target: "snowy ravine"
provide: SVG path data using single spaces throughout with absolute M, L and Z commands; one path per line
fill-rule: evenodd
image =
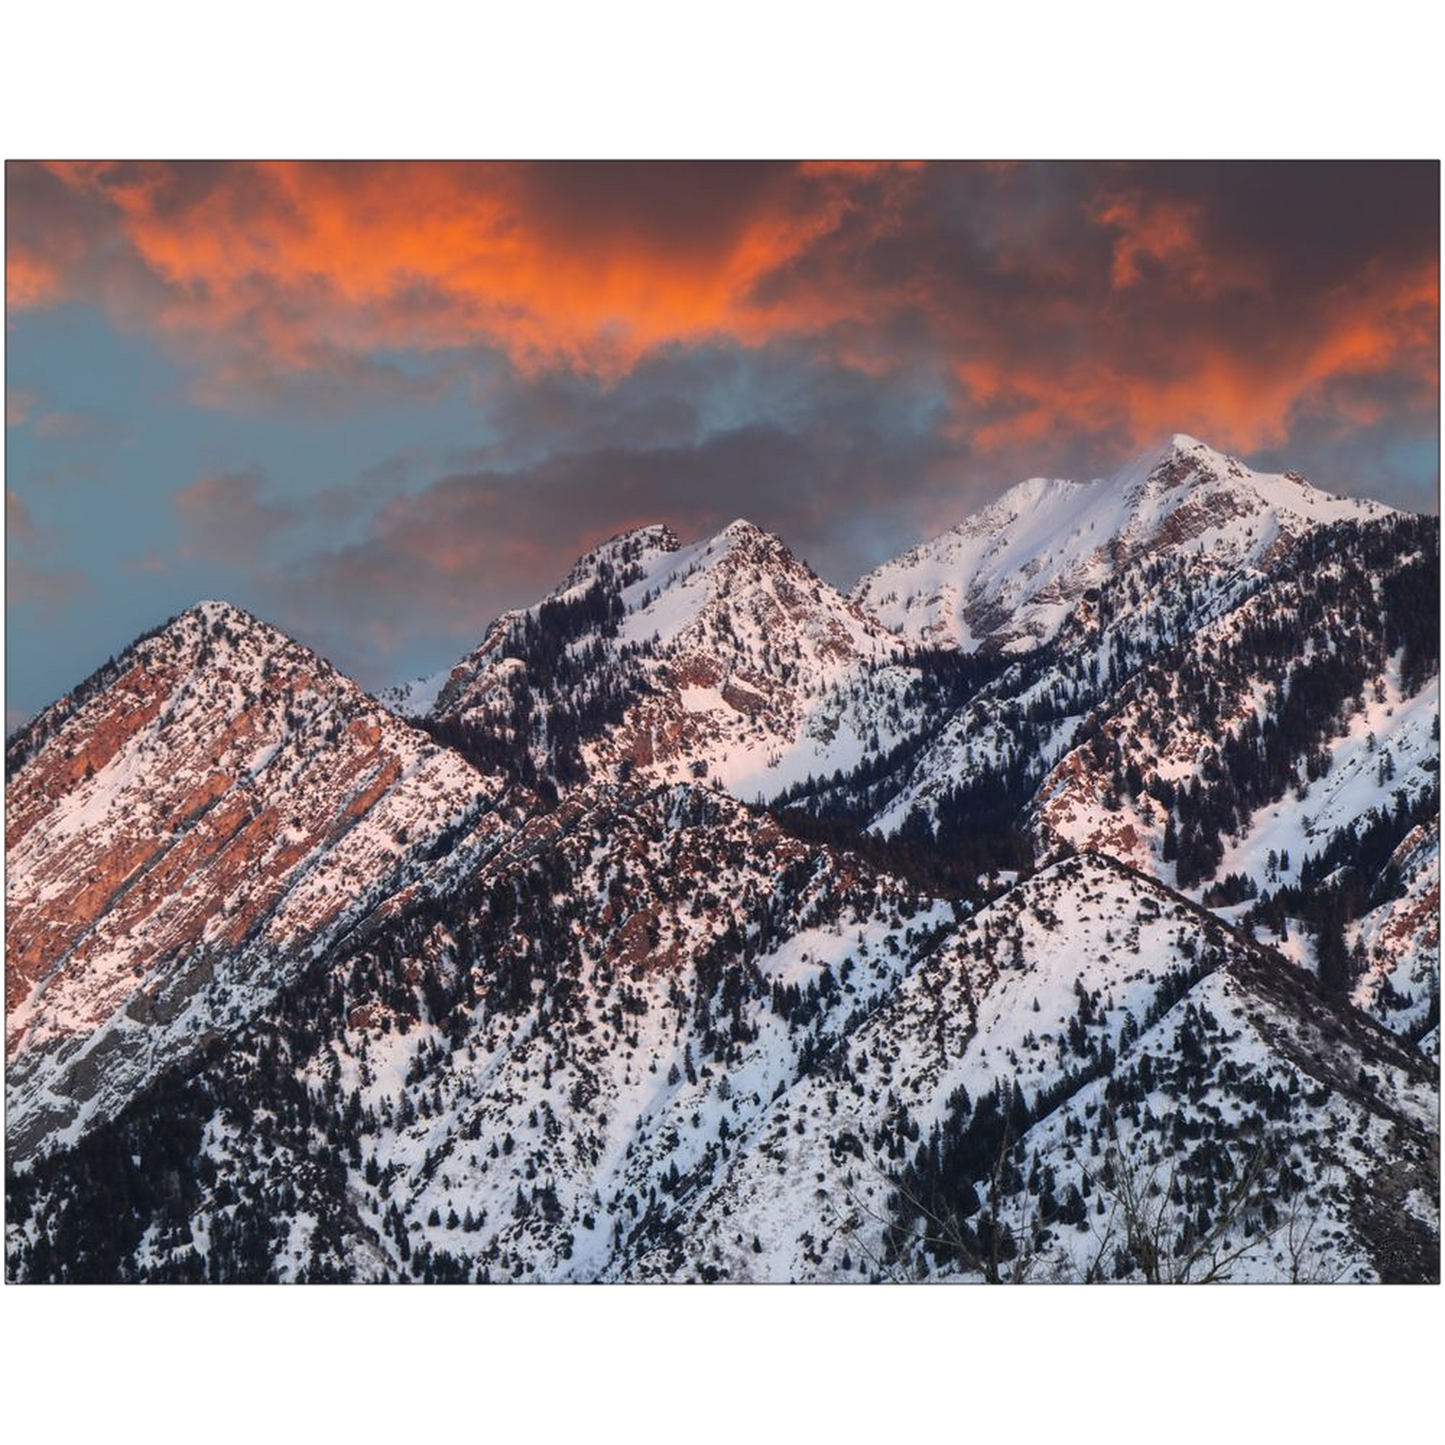
M 7 744 L 7 1272 L 26 1280 L 1438 1280 L 1439 523 L 1266 475 L 1179 435 L 1111 479 L 1031 483 L 841 594 L 771 535 L 743 521 L 689 544 L 661 525 L 632 530 L 591 549 L 541 602 L 502 616 L 456 666 L 374 698 L 278 630 L 224 603 L 203 603 L 133 644 Z

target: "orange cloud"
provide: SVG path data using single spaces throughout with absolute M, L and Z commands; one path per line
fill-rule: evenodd
M 1206 298 L 1230 289 L 1263 290 L 1265 282 L 1259 271 L 1242 263 L 1239 255 L 1223 255 L 1203 241 L 1204 219 L 1201 204 L 1149 197 L 1137 189 L 1108 196 L 1093 212 L 1097 222 L 1114 232 L 1110 282 L 1114 290 L 1124 290 L 1142 283 L 1150 266 L 1158 269 L 1169 283 Z
M 1279 443 L 1300 411 L 1330 405 L 1343 424 L 1368 424 L 1386 403 L 1357 382 L 1390 377 L 1412 401 L 1437 383 L 1438 273 L 1417 220 L 1399 230 L 1351 225 L 1355 212 L 1419 195 L 1421 183 L 1382 170 L 1350 171 L 1338 185 L 1325 171 L 1004 165 L 922 167 L 829 162 L 794 166 L 539 165 L 434 163 L 92 164 L 10 169 L 55 191 L 12 207 L 20 232 L 6 256 L 15 304 L 41 307 L 78 287 L 124 316 L 203 351 L 204 398 L 225 405 L 239 382 L 262 386 L 278 374 L 351 376 L 375 354 L 495 345 L 526 375 L 565 366 L 615 380 L 656 349 L 724 338 L 754 347 L 779 337 L 807 337 L 819 357 L 874 376 L 929 366 L 953 381 L 950 430 L 988 453 L 1071 429 L 1145 444 L 1181 427 L 1240 450 Z M 1352 209 L 1353 188 L 1369 183 L 1375 201 Z M 120 252 L 128 267 L 104 268 Z
M 328 346 L 349 350 L 499 345 L 526 371 L 563 363 L 606 374 L 625 370 L 652 347 L 725 333 L 752 343 L 791 325 L 786 307 L 758 303 L 753 293 L 760 280 L 801 255 L 850 211 L 859 174 L 851 169 L 781 171 L 752 185 L 735 185 L 726 165 L 693 180 L 694 191 L 706 188 L 709 174 L 738 201 L 730 213 L 719 210 L 706 227 L 673 224 L 667 214 L 666 174 L 633 167 L 618 179 L 634 193 L 660 188 L 643 222 L 592 187 L 590 208 L 569 212 L 543 168 L 485 164 L 268 164 L 227 166 L 202 180 L 185 165 L 55 167 L 54 173 L 68 188 L 107 201 L 133 251 L 166 289 L 155 319 L 163 328 L 196 336 L 242 333 L 255 348 L 283 366 L 306 367 Z M 37 302 L 48 295 L 38 279 L 28 284 Z M 696 205 L 697 194 L 679 197 L 680 206 Z
M 1349 393 L 1346 384 L 1388 378 L 1406 386 L 1426 408 L 1438 384 L 1438 274 L 1432 265 L 1398 276 L 1370 274 L 1320 308 L 1314 329 L 1283 332 L 1250 349 L 1209 334 L 1183 331 L 1160 346 L 1157 339 L 1135 352 L 1106 343 L 1083 355 L 1022 359 L 1003 353 L 991 360 L 967 359 L 953 366 L 962 400 L 953 425 L 982 453 L 1035 444 L 1052 435 L 1118 433 L 1132 446 L 1144 448 L 1175 429 L 1194 432 L 1223 447 L 1243 452 L 1282 445 L 1299 414 L 1326 405 L 1342 424 L 1365 426 L 1382 419 L 1384 403 Z
M 6 246 L 6 311 L 22 311 L 50 304 L 60 299 L 63 291 L 59 268 L 18 243 L 12 242 Z

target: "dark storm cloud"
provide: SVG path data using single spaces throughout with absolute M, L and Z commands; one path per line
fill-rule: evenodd
M 665 161 L 661 162 L 566 162 L 534 163 L 521 168 L 519 209 L 543 230 L 574 236 L 579 247 L 594 243 L 601 237 L 622 242 L 656 241 L 689 255 L 716 257 L 729 251 L 746 219 L 761 209 L 793 206 L 799 179 L 794 166 L 775 162 L 724 162 L 712 165 Z
M 1201 162 L 1189 164 L 1138 164 L 1119 170 L 1127 182 L 1160 195 L 1200 203 L 1205 244 L 1240 251 L 1268 266 L 1276 292 L 1316 293 L 1347 280 L 1365 265 L 1428 263 L 1438 258 L 1439 170 L 1434 162 Z
M 896 225 L 864 227 L 855 215 L 757 283 L 757 295 L 786 311 L 812 301 L 862 292 L 882 308 L 881 324 L 833 331 L 855 355 L 883 367 L 900 354 L 947 357 L 958 380 L 950 428 L 966 453 L 1003 467 L 1078 469 L 1181 428 L 1243 452 L 1284 443 L 1299 421 L 1326 410 L 1349 389 L 1384 379 L 1394 386 L 1396 423 L 1416 433 L 1432 431 L 1438 374 L 1437 173 L 1435 167 L 1251 167 L 1022 165 L 1009 167 L 933 166 L 901 196 Z

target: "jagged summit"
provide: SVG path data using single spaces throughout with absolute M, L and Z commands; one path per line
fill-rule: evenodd
M 1136 508 L 1174 492 L 1196 493 L 1202 490 L 1228 492 L 1261 510 L 1276 510 L 1286 521 L 1305 526 L 1345 520 L 1361 520 L 1388 515 L 1394 510 L 1381 503 L 1367 499 L 1342 497 L 1315 486 L 1297 472 L 1269 473 L 1252 469 L 1246 462 L 1185 433 L 1175 433 L 1165 442 L 1138 455 L 1115 474 L 1083 484 L 1089 488 L 1124 494 Z
M 541 775 L 562 786 L 633 770 L 661 782 L 707 777 L 749 799 L 774 795 L 828 759 L 828 771 L 854 759 L 862 747 L 851 723 L 813 721 L 824 696 L 858 671 L 893 659 L 902 646 L 878 621 L 815 574 L 779 537 L 740 517 L 709 536 L 684 544 L 663 524 L 632 529 L 591 548 L 545 598 L 497 619 L 475 650 L 445 672 L 382 696 L 386 704 L 487 755 L 530 738 L 523 780 L 534 785 Z
M 686 546 L 669 525 L 657 523 L 634 527 L 614 535 L 582 554 L 563 580 L 543 601 L 560 598 L 611 573 L 624 578 L 624 588 L 646 579 L 666 583 L 668 579 L 696 568 L 716 566 L 736 552 L 755 557 L 768 556 L 805 567 L 792 553 L 782 538 L 741 517 Z
M 608 572 L 625 573 L 661 556 L 676 552 L 680 546 L 679 539 L 669 526 L 662 524 L 650 524 L 624 530 L 606 539 L 582 554 L 559 585 L 548 596 L 554 599 L 580 587 L 591 585 Z
M 714 599 L 730 588 L 742 563 L 768 561 L 812 575 L 779 538 L 740 518 L 715 533 L 684 546 L 671 526 L 657 522 L 620 531 L 585 551 L 556 586 L 534 604 L 504 612 L 487 629 L 479 645 L 457 663 L 433 674 L 382 691 L 380 699 L 404 717 L 442 716 L 461 717 L 486 700 L 498 679 L 497 665 L 521 658 L 520 637 L 546 620 L 551 626 L 562 607 L 574 618 L 572 641 L 581 646 L 596 626 L 627 645 L 666 644 L 688 627 Z
M 746 653 L 763 646 L 788 647 L 790 640 L 832 656 L 858 647 L 871 651 L 890 647 L 884 631 L 855 605 L 825 583 L 776 535 L 738 518 L 711 535 L 684 545 L 667 525 L 655 524 L 622 532 L 584 553 L 558 586 L 532 606 L 506 613 L 493 624 L 477 648 L 450 670 L 423 710 L 446 716 L 461 716 L 492 693 L 501 664 L 526 660 L 525 636 L 539 628 L 562 629 L 569 652 L 578 656 L 597 640 L 656 653 L 719 646 Z M 389 704 L 426 699 L 425 683 L 384 696 Z

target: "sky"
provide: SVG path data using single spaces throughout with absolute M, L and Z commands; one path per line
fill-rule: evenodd
M 6 730 L 62 693 L 137 635 L 206 596 L 232 600 L 307 642 L 370 688 L 435 670 L 472 647 L 498 612 L 543 596 L 584 549 L 628 527 L 661 520 L 690 540 L 741 516 L 773 531 L 836 585 L 959 521 L 1026 475 L 1102 476 L 1179 430 L 1261 467 L 1294 468 L 1326 488 L 1436 512 L 1439 477 L 1439 167 L 1433 163 L 484 163 L 24 163 L 6 164 Z

